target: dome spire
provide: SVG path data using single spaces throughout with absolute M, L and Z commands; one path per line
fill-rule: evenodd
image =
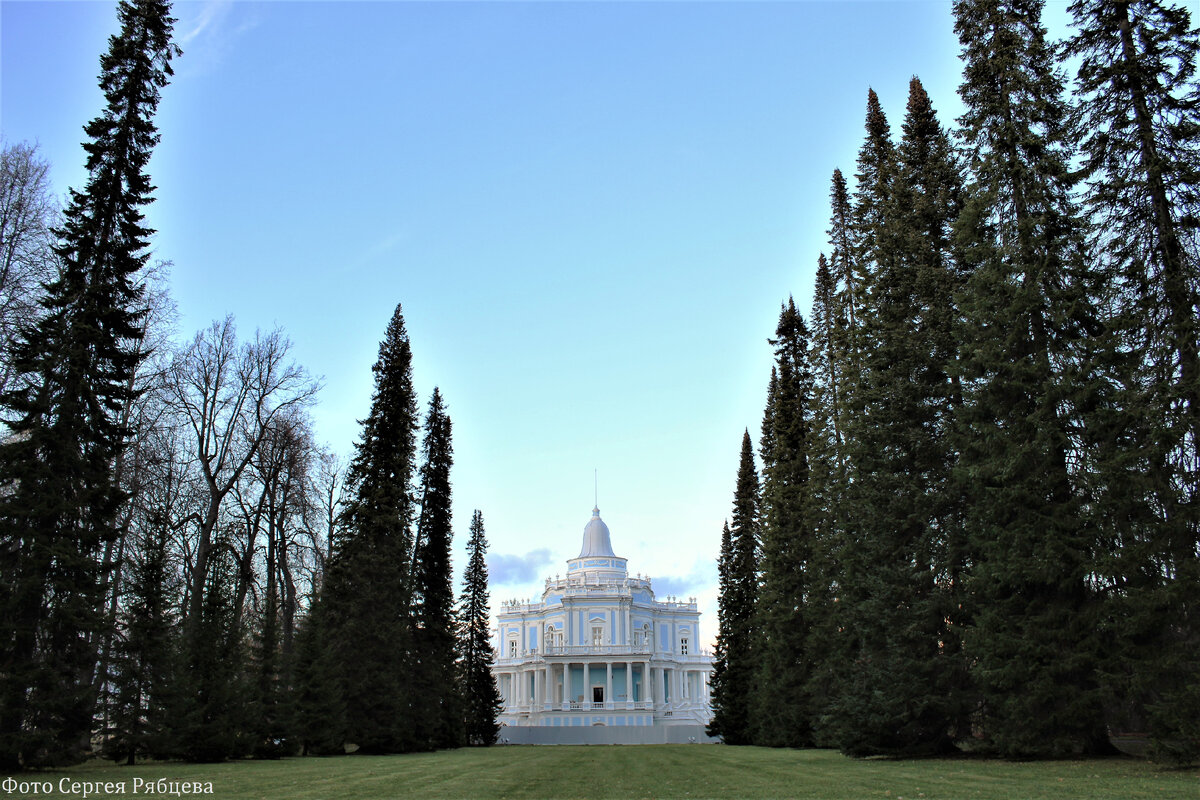
M 593 508 L 591 517 L 584 529 L 581 548 L 578 556 L 568 560 L 568 574 L 591 576 L 587 579 L 622 580 L 627 577 L 627 560 L 615 554 L 613 550 L 609 528 L 601 518 L 598 505 Z
M 593 509 L 591 520 L 585 527 L 582 546 L 579 558 L 590 557 L 614 557 L 615 554 L 612 549 L 609 529 L 600 517 L 598 506 Z

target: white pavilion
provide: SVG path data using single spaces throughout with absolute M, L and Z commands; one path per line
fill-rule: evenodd
M 609 530 L 596 507 L 585 528 L 579 556 L 569 560 L 566 577 L 547 578 L 541 602 L 502 602 L 495 634 L 496 657 L 493 669 L 504 705 L 498 719 L 502 724 L 501 741 L 528 743 L 635 743 L 708 741 L 703 729 L 711 718 L 708 683 L 712 667 L 711 655 L 702 647 L 696 598 L 656 600 L 648 577 L 629 577 L 626 559 L 613 553 Z

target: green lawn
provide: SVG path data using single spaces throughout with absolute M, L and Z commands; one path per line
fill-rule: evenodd
M 345 798 L 847 798 L 927 799 L 966 798 L 1108 798 L 1130 800 L 1137 798 L 1200 798 L 1200 770 L 1169 770 L 1135 759 L 1011 763 L 973 759 L 901 761 L 852 760 L 830 751 L 796 751 L 714 745 L 660 745 L 652 746 L 615 746 L 499 747 L 402 756 L 315 758 L 203 765 L 150 763 L 125 768 L 99 761 L 66 771 L 17 775 L 18 780 L 52 781 L 56 798 L 64 796 L 57 791 L 62 777 L 81 782 L 125 781 L 125 797 L 132 797 L 133 779 L 212 782 L 215 798 L 283 798 L 334 800 Z

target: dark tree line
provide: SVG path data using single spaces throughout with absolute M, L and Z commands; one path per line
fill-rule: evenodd
M 411 375 L 412 352 L 399 305 L 389 323 L 374 370 L 375 388 L 370 411 L 346 475 L 346 494 L 324 581 L 316 595 L 305 632 L 304 665 L 297 701 L 298 728 L 305 753 L 361 752 L 388 753 L 494 743 L 498 693 L 490 674 L 491 646 L 481 647 L 480 632 L 488 629 L 487 581 L 482 516 L 474 512 L 461 605 L 456 612 L 451 577 L 451 423 L 441 393 L 435 388 L 425 419 L 421 466 L 417 466 L 418 411 Z
M 423 424 L 417 417 L 407 337 L 398 307 L 376 366 L 376 394 L 354 458 L 347 467 L 315 441 L 309 411 L 320 385 L 290 357 L 291 342 L 279 329 L 240 339 L 232 318 L 215 322 L 186 342 L 175 339 L 165 263 L 152 263 L 143 211 L 153 199 L 147 165 L 158 135 L 152 118 L 177 56 L 167 0 L 123 0 L 118 7 L 121 26 L 100 63 L 106 110 L 85 127 L 88 181 L 60 214 L 48 193 L 47 166 L 27 145 L 5 145 L 0 166 L 0 416 L 8 427 L 0 445 L 0 762 L 8 770 L 75 763 L 96 752 L 129 763 L 146 756 L 206 761 L 245 756 L 273 758 L 296 753 L 427 749 L 494 742 L 496 702 L 486 638 L 488 610 L 482 517 L 476 512 L 461 609 L 451 588 L 451 427 L 444 400 L 436 390 Z
M 873 91 L 852 194 L 840 170 L 832 176 L 829 256 L 820 255 L 808 325 L 790 302 L 781 311 L 760 446 L 761 488 L 748 437 L 744 442 L 731 526 L 722 534 L 720 613 L 712 729 L 731 743 L 836 747 L 850 754 L 932 754 L 967 749 L 1020 758 L 1110 752 L 1113 731 L 1147 732 L 1158 759 L 1194 763 L 1200 756 L 1200 514 L 1197 493 L 1198 312 L 1200 308 L 1200 96 L 1194 74 L 1200 37 L 1184 8 L 1151 1 L 1073 2 L 1074 34 L 1058 46 L 1046 40 L 1039 1 L 957 0 L 954 26 L 962 44 L 964 115 L 947 131 L 915 77 L 898 142 Z M 1061 73 L 1069 56 L 1079 66 L 1071 93 Z

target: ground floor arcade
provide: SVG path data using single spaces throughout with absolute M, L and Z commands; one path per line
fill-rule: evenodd
M 595 712 L 610 712 L 589 724 L 653 725 L 657 716 L 662 722 L 675 716 L 697 718 L 708 709 L 708 664 L 660 663 L 650 660 L 579 660 L 544 658 L 537 661 L 507 666 L 497 665 L 496 675 L 504 706 L 501 717 L 508 725 L 572 725 L 597 717 Z M 581 721 L 566 721 L 563 716 L 573 717 Z

